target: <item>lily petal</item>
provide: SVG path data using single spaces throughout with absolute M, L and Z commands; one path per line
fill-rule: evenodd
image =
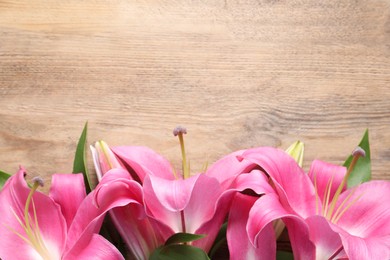
M 307 217 L 315 213 L 315 191 L 311 181 L 308 177 L 293 159 L 288 154 L 281 150 L 270 147 L 261 147 L 248 150 L 242 155 L 242 157 L 256 164 L 268 174 L 275 186 L 275 189 L 279 196 L 280 200 L 284 207 L 292 209 L 303 217 Z M 298 189 L 301 192 L 297 192 Z
M 120 146 L 116 147 L 111 148 L 114 153 L 126 167 L 127 164 L 135 173 L 138 177 L 142 183 L 146 175 L 152 175 L 167 179 L 174 179 L 171 164 L 163 157 L 147 147 L 139 146 Z
M 137 182 L 125 179 L 119 179 L 115 182 L 111 181 L 109 186 L 105 181 L 107 175 L 107 180 L 111 180 L 110 175 L 112 174 L 125 175 L 126 171 L 122 169 L 113 169 L 106 173 L 103 177 L 101 182 L 84 200 L 80 206 L 69 229 L 67 248 L 69 250 L 78 243 L 87 246 L 94 233 L 97 233 L 100 229 L 105 213 L 113 208 L 127 205 L 130 203 L 140 203 L 142 200 L 142 194 L 141 187 Z
M 194 241 L 193 245 L 201 248 L 205 251 L 208 252 L 222 224 L 225 219 L 228 212 L 230 210 L 231 204 L 237 192 L 244 192 L 250 190 L 256 194 L 261 195 L 268 192 L 273 192 L 272 187 L 268 184 L 268 179 L 261 171 L 257 170 L 253 170 L 249 173 L 242 174 L 235 176 L 235 178 L 232 177 L 233 181 L 228 181 L 231 183 L 229 188 L 223 191 L 223 192 L 215 203 L 213 213 L 209 215 L 213 217 L 203 223 L 201 227 L 197 229 L 196 234 L 207 234 L 206 237 L 199 240 Z
M 202 174 L 196 175 L 184 180 L 168 180 L 153 176 L 149 176 L 145 178 L 144 189 L 145 202 L 152 217 L 159 221 L 167 226 L 171 227 L 174 232 L 182 232 L 181 211 L 183 211 L 185 220 L 186 232 L 193 233 L 205 222 L 213 217 L 215 204 L 222 192 L 222 190 L 217 180 Z
M 208 220 L 204 220 L 204 223 L 196 230 L 195 234 L 207 234 L 204 238 L 192 242 L 192 245 L 201 248 L 206 252 L 209 252 L 219 231 L 223 224 L 226 219 L 232 201 L 236 193 L 235 191 L 228 191 L 223 193 L 223 195 L 219 197 L 218 201 L 215 204 L 213 213 L 211 215 L 213 216 Z
M 146 215 L 143 203 L 143 196 L 140 184 L 131 179 L 126 170 L 122 169 L 112 169 L 104 175 L 96 190 L 95 198 L 98 205 L 106 211 L 110 209 L 110 215 L 118 231 L 133 254 L 136 259 L 147 259 L 152 250 L 163 244 L 164 241 L 159 234 L 155 225 Z
M 390 235 L 385 236 L 381 237 L 377 237 L 363 238 L 355 236 L 352 236 L 347 233 L 340 233 L 341 237 L 344 247 L 344 249 L 350 259 L 390 259 Z
M 390 226 L 388 221 L 390 218 L 390 207 L 384 205 L 390 205 L 390 182 L 386 181 L 369 181 L 371 182 L 364 183 L 356 187 L 356 189 L 349 189 L 340 195 L 338 202 L 339 204 L 346 199 L 346 198 L 350 193 L 354 193 L 350 199 L 351 201 L 360 196 L 362 197 L 355 202 L 341 217 L 337 224 L 339 226 L 348 231 L 350 234 L 362 237 L 375 236 L 384 236 L 390 234 Z
M 274 231 L 272 230 L 272 226 L 268 226 L 262 236 L 257 247 L 252 244 L 248 236 L 246 228 L 250 210 L 257 199 L 256 197 L 245 195 L 238 193 L 234 198 L 229 216 L 227 232 L 227 238 L 230 255 L 230 259 L 234 260 L 241 259 L 253 260 L 260 259 L 276 259 L 276 247 Z
M 56 203 L 60 205 L 62 213 L 67 223 L 67 227 L 69 228 L 78 209 L 82 202 L 86 196 L 85 186 L 83 176 L 82 174 L 54 174 L 52 177 L 52 181 L 50 189 L 49 195 Z
M 196 233 L 196 230 L 204 223 L 213 218 L 216 204 L 223 191 L 220 186 L 217 180 L 201 174 L 197 179 L 192 191 L 190 199 L 187 205 L 184 209 L 184 215 L 186 224 L 187 232 Z
M 226 187 L 230 186 L 232 181 L 234 180 L 236 176 L 242 173 L 247 173 L 256 166 L 253 162 L 245 160 L 239 160 L 238 157 L 241 157 L 245 150 L 241 150 L 230 154 L 220 159 L 214 163 L 207 169 L 206 174 L 208 176 L 216 178 L 222 186 L 222 187 Z
M 89 259 L 116 260 L 125 259 L 118 250 L 118 249 L 105 239 L 101 236 L 97 234 L 94 234 L 89 241 L 89 245 L 84 245 L 81 247 L 77 245 L 69 252 L 64 256 L 63 260 L 84 259 L 86 260 Z
M 159 228 L 152 219 L 149 218 L 145 215 L 139 214 L 140 206 L 134 203 L 130 203 L 129 205 L 112 209 L 109 213 L 118 231 L 135 259 L 148 259 L 152 251 L 158 247 L 164 244 L 164 240 L 160 234 Z
M 266 193 L 274 193 L 274 189 L 270 186 L 268 177 L 265 174 L 259 170 L 252 170 L 251 172 L 238 175 L 232 182 L 230 188 L 229 186 L 228 190 L 240 191 L 243 191 L 248 189 L 253 191 L 254 192 L 259 195 Z
M 315 244 L 316 248 L 316 259 L 330 259 L 339 258 L 338 253 L 342 248 L 342 244 L 341 240 L 340 235 L 331 228 L 331 224 L 322 216 L 312 216 L 305 220 L 308 225 L 310 230 L 310 240 Z
M 247 226 L 247 230 L 249 238 L 253 245 L 258 245 L 262 243 L 262 239 L 266 236 L 265 232 L 269 232 L 270 228 L 274 234 L 272 226 L 273 221 L 282 219 L 288 230 L 289 236 L 295 259 L 314 259 L 315 252 L 314 250 L 314 246 L 310 241 L 308 235 L 308 229 L 303 219 L 298 216 L 292 211 L 288 212 L 279 201 L 278 195 L 270 193 L 272 194 L 266 194 L 262 196 L 255 202 L 250 211 Z M 273 240 L 275 244 L 275 238 Z
M 146 195 L 151 193 L 152 191 L 155 196 L 153 199 L 158 200 L 164 208 L 171 212 L 175 212 L 182 211 L 187 205 L 194 191 L 193 191 L 195 184 L 199 179 L 200 175 L 196 175 L 186 179 L 169 180 L 153 176 L 151 176 L 144 184 L 145 198 L 146 204 L 152 203 L 150 198 Z
M 337 225 L 347 232 L 339 232 L 347 254 L 351 258 L 359 255 L 367 259 L 390 259 L 390 227 L 389 223 L 390 215 L 390 208 L 386 205 L 390 205 L 390 182 L 386 181 L 371 181 L 362 184 L 353 189 L 348 189 L 340 195 L 338 202 L 338 206 L 352 193 L 350 201 L 358 199 L 340 218 Z M 388 257 L 380 257 L 378 256 L 387 256 Z

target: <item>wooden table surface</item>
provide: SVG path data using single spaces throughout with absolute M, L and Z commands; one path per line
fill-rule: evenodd
M 259 146 L 273 146 L 285 149 L 289 144 L 298 139 L 306 143 L 305 169 L 309 168 L 311 160 L 315 158 L 341 164 L 359 141 L 366 127 L 370 130 L 373 178 L 390 180 L 390 2 L 386 0 L 314 0 L 277 1 L 273 0 L 158 1 L 154 0 L 132 1 L 81 1 L 77 0 L 57 1 L 5 1 L 0 2 L 0 169 L 14 173 L 20 164 L 25 166 L 30 174 L 44 176 L 48 183 L 52 172 L 71 172 L 75 147 L 84 123 L 89 121 L 89 143 L 102 139 L 113 145 L 146 145 L 164 155 L 175 164 L 179 166 L 180 152 L 177 139 L 172 136 L 172 130 L 177 124 L 189 128 L 186 143 L 193 171 L 200 170 L 205 161 L 211 163 L 225 154 L 240 149 Z

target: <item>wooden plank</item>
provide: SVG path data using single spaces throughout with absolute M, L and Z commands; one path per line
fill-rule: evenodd
M 359 141 L 365 129 L 370 128 L 374 179 L 389 179 L 390 157 L 390 5 L 388 1 L 304 1 L 75 1 L 0 1 L 0 168 L 13 173 L 21 163 L 26 166 L 31 175 L 43 175 L 48 182 L 53 172 L 70 172 L 77 139 L 86 120 L 90 122 L 90 142 L 102 139 L 113 145 L 145 145 L 153 148 L 178 165 L 180 160 L 178 142 L 170 133 L 177 124 L 188 126 L 189 134 L 186 139 L 193 170 L 199 170 L 205 161 L 211 163 L 223 155 L 238 149 L 267 145 L 285 148 L 298 138 L 306 143 L 305 169 L 309 169 L 310 161 L 316 158 L 340 164 Z

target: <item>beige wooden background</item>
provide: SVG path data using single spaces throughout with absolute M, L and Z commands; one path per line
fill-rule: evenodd
M 285 148 L 298 138 L 306 143 L 305 169 L 316 158 L 340 164 L 359 141 L 365 129 L 369 128 L 372 147 L 373 176 L 377 179 L 390 179 L 390 2 L 386 0 L 303 0 L 281 1 L 265 0 L 159 1 L 155 0 L 131 1 L 81 1 L 77 0 L 57 1 L 0 1 L 0 169 L 14 173 L 20 163 L 33 175 L 43 175 L 48 182 L 53 172 L 71 172 L 75 146 L 85 121 L 89 121 L 89 143 L 102 138 L 112 145 L 147 145 L 179 165 L 180 153 L 178 142 L 172 135 L 171 130 L 178 124 L 188 127 L 186 141 L 193 171 L 199 170 L 205 161 L 212 162 L 221 156 L 238 149 L 267 145 Z

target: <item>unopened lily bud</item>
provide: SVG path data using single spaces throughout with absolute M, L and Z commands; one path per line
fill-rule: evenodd
M 296 141 L 286 149 L 286 152 L 297 162 L 300 167 L 302 167 L 303 163 L 304 147 L 304 143 L 300 141 Z

